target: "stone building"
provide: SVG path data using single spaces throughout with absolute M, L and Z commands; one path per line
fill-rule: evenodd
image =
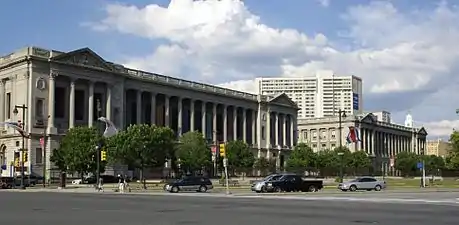
M 124 128 L 131 124 L 142 123 L 152 123 L 162 126 L 170 126 L 178 136 L 191 130 L 201 131 L 209 143 L 224 142 L 237 139 L 244 140 L 252 146 L 256 155 L 260 157 L 270 157 L 283 158 L 297 141 L 297 106 L 284 94 L 276 96 L 260 96 L 200 83 L 127 68 L 121 65 L 106 61 L 88 48 L 67 52 L 63 52 L 33 47 L 28 47 L 0 58 L 0 121 L 16 121 L 22 118 L 22 109 L 17 115 L 13 114 L 14 106 L 23 104 L 27 106 L 25 123 L 25 130 L 32 135 L 25 144 L 29 159 L 25 164 L 27 173 L 43 174 L 43 167 L 48 172 L 50 168 L 50 150 L 58 148 L 59 141 L 69 128 L 76 126 L 98 126 L 97 120 L 98 116 L 104 116 L 114 122 L 118 128 Z M 9 176 L 19 169 L 8 166 L 18 154 L 22 139 L 13 129 L 0 127 L 0 163 L 8 167 L 1 175 Z M 46 149 L 42 151 L 39 139 L 43 136 L 46 129 Z
M 341 131 L 340 133 L 339 117 L 334 117 L 307 119 L 301 119 L 298 121 L 299 137 L 299 142 L 308 143 L 315 151 L 319 151 L 327 149 L 333 149 L 338 146 L 341 138 L 342 145 L 347 147 L 352 151 L 365 151 L 373 160 L 374 166 L 382 171 L 391 171 L 391 158 L 394 159 L 397 154 L 404 151 L 414 152 L 418 154 L 423 154 L 426 148 L 426 140 L 427 132 L 423 127 L 417 128 L 379 121 L 372 113 L 348 116 L 342 118 Z M 346 140 L 351 128 L 356 128 L 358 132 L 360 141 L 348 144 Z

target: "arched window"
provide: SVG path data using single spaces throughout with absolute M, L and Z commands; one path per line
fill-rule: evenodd
M 6 147 L 5 145 L 1 145 L 0 148 L 0 166 L 7 165 L 6 162 Z

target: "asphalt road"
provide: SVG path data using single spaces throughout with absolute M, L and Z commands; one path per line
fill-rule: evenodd
M 294 225 L 298 224 L 329 225 L 385 224 L 390 225 L 457 225 L 459 218 L 459 204 L 444 205 L 421 203 L 383 203 L 340 201 L 303 200 L 224 197 L 213 197 L 170 195 L 138 195 L 100 194 L 33 192 L 26 193 L 14 192 L 0 192 L 0 219 L 2 224 L 53 225 L 81 225 L 85 224 L 112 225 L 167 225 L 171 224 L 190 225 L 245 225 L 274 224 Z

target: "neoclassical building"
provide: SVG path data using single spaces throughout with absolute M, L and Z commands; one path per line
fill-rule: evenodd
M 25 144 L 28 154 L 28 160 L 25 164 L 27 173 L 43 174 L 43 167 L 47 171 L 51 168 L 50 159 L 51 150 L 58 148 L 59 141 L 69 128 L 76 126 L 100 126 L 96 119 L 100 116 L 104 116 L 114 122 L 118 128 L 124 128 L 131 124 L 148 123 L 171 127 L 176 133 L 177 137 L 186 132 L 197 130 L 203 133 L 211 145 L 236 139 L 245 141 L 253 147 L 255 155 L 259 157 L 275 158 L 282 161 L 297 141 L 297 106 L 284 94 L 276 96 L 260 96 L 196 82 L 161 75 L 127 68 L 121 65 L 106 61 L 88 48 L 67 52 L 63 52 L 33 47 L 28 47 L 0 58 L 0 121 L 16 121 L 22 118 L 23 109 L 18 109 L 18 114 L 13 113 L 16 105 L 26 105 L 25 130 L 32 135 Z M 10 164 L 18 157 L 22 137 L 11 128 L 0 127 L 0 163 L 8 168 L 2 171 L 2 175 L 9 176 L 19 169 Z M 46 149 L 42 150 L 39 139 L 46 133 Z
M 391 163 L 391 158 L 394 159 L 397 154 L 404 151 L 414 152 L 418 154 L 425 154 L 426 148 L 426 140 L 427 132 L 423 127 L 417 128 L 410 126 L 405 126 L 381 121 L 372 113 L 348 116 L 342 119 L 341 127 L 342 127 L 340 136 L 340 126 L 338 116 L 334 117 L 330 117 L 309 119 L 299 119 L 298 123 L 299 135 L 299 142 L 308 143 L 315 151 L 319 151 L 327 149 L 333 149 L 338 146 L 341 138 L 342 145 L 347 147 L 352 151 L 364 151 L 370 156 L 374 158 L 374 166 L 382 171 L 393 171 Z M 354 127 L 357 131 L 360 141 L 348 144 L 346 139 L 349 133 Z

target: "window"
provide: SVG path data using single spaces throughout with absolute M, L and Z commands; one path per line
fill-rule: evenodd
M 37 98 L 35 104 L 35 117 L 40 118 L 40 119 L 44 117 L 44 99 L 40 98 Z
M 7 119 L 11 119 L 11 93 L 7 93 L 6 96 L 6 105 Z
M 43 153 L 42 148 L 36 148 L 35 151 L 35 162 L 36 164 L 40 164 L 43 163 Z

